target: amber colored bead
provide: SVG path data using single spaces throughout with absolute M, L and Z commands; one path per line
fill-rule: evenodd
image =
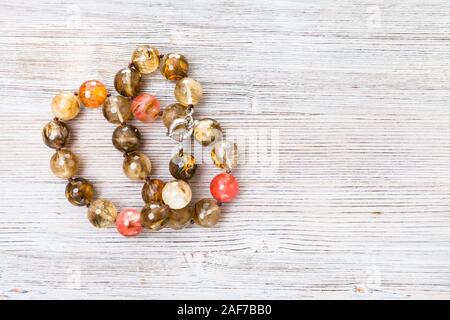
M 155 120 L 158 115 L 160 111 L 160 103 L 157 98 L 149 94 L 145 93 L 141 93 L 133 99 L 131 105 L 131 109 L 135 118 L 143 122 L 151 122 Z
M 222 137 L 222 130 L 220 124 L 216 120 L 209 118 L 205 118 L 200 120 L 196 121 L 196 123 L 193 134 L 195 139 L 199 142 L 204 146 L 207 146 L 214 142 L 219 141 Z
M 165 184 L 162 180 L 158 179 L 150 179 L 143 185 L 141 195 L 142 193 L 142 199 L 143 199 L 145 203 L 156 202 L 161 202 L 162 200 L 162 190 Z
M 80 87 L 78 92 L 80 100 L 85 107 L 92 108 L 96 108 L 102 106 L 106 99 L 108 94 L 107 90 L 104 84 L 97 80 L 88 80 L 83 83 Z
M 110 227 L 110 226 L 114 225 L 117 217 L 117 210 L 115 205 L 111 202 L 107 200 L 102 199 L 98 199 L 90 204 L 88 211 L 88 219 L 92 225 L 98 228 Z
M 184 78 L 188 75 L 189 65 L 186 59 L 183 55 L 175 53 L 169 53 L 164 56 L 160 64 L 160 69 L 161 73 L 166 79 L 175 81 Z
M 176 153 L 172 158 L 169 163 L 169 170 L 172 176 L 177 179 L 186 180 L 190 179 L 194 174 L 196 170 L 197 166 L 194 156 L 187 153 L 181 153 L 183 154 Z
M 193 218 L 193 207 L 191 206 L 186 206 L 185 208 L 179 209 L 170 209 L 169 216 L 167 223 L 167 226 L 173 229 L 181 229 L 188 225 L 191 221 Z
M 83 178 L 76 178 L 70 180 L 66 187 L 65 193 L 66 197 L 70 203 L 76 206 L 84 206 L 89 204 L 92 202 L 94 194 L 94 189 L 92 184 L 87 180 Z
M 125 158 L 123 162 L 123 170 L 126 176 L 131 180 L 144 180 L 150 174 L 152 166 L 149 158 L 144 154 L 140 152 L 135 151 L 125 155 Z
M 221 214 L 220 206 L 218 204 L 217 200 L 208 198 L 199 201 L 195 204 L 195 208 L 194 221 L 198 224 L 204 227 L 212 227 L 217 224 L 220 218 Z
M 156 231 L 162 229 L 166 223 L 169 215 L 169 207 L 162 203 L 156 202 L 152 202 L 146 204 L 141 211 L 141 220 L 144 227 L 148 229 Z
M 195 105 L 199 103 L 202 97 L 203 92 L 201 84 L 195 80 L 191 78 L 186 77 L 178 81 L 175 88 L 174 93 L 177 101 L 182 104 L 186 106 L 191 105 Z
M 211 153 L 211 157 L 215 165 L 220 168 L 225 169 L 232 169 L 237 167 L 239 156 L 238 150 L 236 144 L 228 141 L 219 141 L 213 145 Z
M 62 120 L 70 120 L 76 117 L 80 110 L 80 106 L 78 98 L 71 92 L 64 91 L 57 94 L 52 100 L 52 111 L 54 115 L 58 118 Z
M 121 125 L 116 128 L 113 133 L 112 138 L 112 142 L 115 148 L 123 152 L 129 152 L 137 150 L 140 144 L 141 136 L 139 130 L 135 127 L 131 125 Z
M 55 149 L 59 149 L 65 146 L 69 139 L 70 131 L 68 126 L 63 122 L 56 120 L 54 120 L 47 123 L 44 127 L 42 131 L 43 142 L 49 147 Z
M 160 59 L 158 49 L 154 48 L 147 45 L 139 45 L 133 52 L 131 60 L 133 65 L 140 73 L 144 74 L 148 74 L 154 72 L 159 66 Z
M 162 119 L 163 123 L 166 128 L 169 128 L 172 122 L 176 119 L 181 118 L 185 118 L 187 113 L 187 107 L 182 105 L 178 103 L 174 103 L 166 107 L 163 112 Z
M 135 96 L 139 93 L 140 87 L 141 75 L 138 71 L 133 68 L 126 67 L 120 70 L 116 74 L 114 80 L 114 86 L 118 93 L 124 96 L 131 97 Z
M 187 206 L 191 200 L 192 196 L 192 192 L 189 184 L 182 180 L 172 180 L 174 181 L 167 182 L 163 188 L 162 195 L 164 203 L 168 205 L 172 209 L 179 209 L 183 208 Z
M 78 172 L 79 166 L 79 162 L 77 156 L 69 150 L 57 150 L 50 160 L 50 166 L 53 173 L 56 176 L 63 179 L 67 179 L 72 177 Z
M 122 123 L 132 118 L 131 105 L 131 101 L 127 98 L 122 96 L 116 95 L 118 96 L 111 96 L 107 98 L 104 104 L 102 109 L 105 119 L 111 123 L 116 124 Z

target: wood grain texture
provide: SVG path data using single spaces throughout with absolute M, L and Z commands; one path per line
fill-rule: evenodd
M 0 14 L 0 109 L 0 299 L 73 298 L 163 299 L 260 298 L 296 299 L 305 298 L 450 298 L 450 89 L 448 83 L 450 72 L 450 2 L 442 0 L 376 1 L 209 1 L 205 0 L 179 1 L 45 1 L 4 0 Z M 95 78 L 104 81 L 111 90 L 114 72 L 127 64 L 137 43 L 151 43 L 165 53 L 172 51 L 183 53 L 191 63 L 191 76 L 203 83 L 204 97 L 195 114 L 216 118 L 226 130 L 228 138 L 237 140 L 244 158 L 236 173 L 242 189 L 238 200 L 225 206 L 223 220 L 216 229 L 191 227 L 180 231 L 164 230 L 124 240 L 113 230 L 95 230 L 88 224 L 85 209 L 69 206 L 64 196 L 65 183 L 53 177 L 47 165 L 52 152 L 43 145 L 39 130 L 51 118 L 50 99 L 61 89 L 75 90 L 83 80 Z M 113 127 L 103 119 L 100 110 L 84 110 L 72 125 L 73 136 L 70 148 L 82 158 L 82 175 L 94 182 L 98 195 L 112 200 L 120 206 L 141 207 L 140 183 L 128 181 L 121 171 L 121 157 L 110 143 Z M 169 179 L 167 164 L 175 147 L 160 122 L 150 125 L 137 124 L 144 137 L 144 151 L 151 156 L 156 178 Z M 196 149 L 195 154 L 204 161 L 192 183 L 196 199 L 207 196 L 210 178 L 218 171 L 211 166 L 207 150 Z M 155 93 L 165 105 L 173 101 L 173 86 L 156 73 L 145 79 L 144 91 Z

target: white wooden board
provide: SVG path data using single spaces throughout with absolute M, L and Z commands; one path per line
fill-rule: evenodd
M 293 299 L 310 298 L 450 298 L 450 84 L 450 2 L 442 0 L 420 1 L 233 1 L 49 1 L 2 0 L 0 14 L 0 153 L 0 299 L 75 298 L 162 299 L 263 298 Z M 48 163 L 52 153 L 41 141 L 41 127 L 51 118 L 50 99 L 61 89 L 75 90 L 86 78 L 103 80 L 112 91 L 113 74 L 128 63 L 132 51 L 138 43 L 150 43 L 165 53 L 172 51 L 185 54 L 191 65 L 191 76 L 203 84 L 205 94 L 196 111 L 197 117 L 210 116 L 220 121 L 230 139 L 237 139 L 243 158 L 236 173 L 242 190 L 237 200 L 223 207 L 223 221 L 214 230 L 191 227 L 177 232 L 168 229 L 131 239 L 121 238 L 114 229 L 97 230 L 88 225 L 85 210 L 68 204 L 64 196 L 65 183 L 52 176 Z M 100 110 L 86 110 L 71 124 L 73 136 L 70 148 L 80 156 L 83 166 L 81 175 L 93 181 L 99 196 L 113 200 L 120 207 L 141 208 L 140 183 L 128 181 L 121 171 L 122 156 L 109 143 L 114 126 L 104 120 Z M 161 122 L 149 125 L 136 123 L 144 137 L 143 149 L 152 159 L 155 177 L 169 179 L 168 162 L 176 145 L 166 137 Z M 210 163 L 207 150 L 195 149 L 196 155 L 204 160 L 192 182 L 195 200 L 209 195 L 209 181 L 218 171 Z M 174 101 L 173 86 L 156 73 L 145 79 L 144 91 L 156 94 L 164 106 Z

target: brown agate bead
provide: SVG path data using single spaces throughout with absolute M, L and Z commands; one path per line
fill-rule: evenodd
M 174 93 L 177 101 L 182 104 L 186 106 L 191 105 L 195 105 L 199 103 L 202 97 L 203 91 L 200 83 L 195 80 L 191 78 L 186 77 L 178 81 L 175 88 Z
M 125 155 L 125 158 L 123 162 L 123 170 L 127 177 L 131 180 L 144 180 L 150 173 L 152 168 L 150 159 L 144 154 L 140 152 L 135 151 Z
M 161 74 L 167 79 L 176 81 L 186 77 L 188 73 L 189 68 L 189 64 L 184 56 L 176 53 L 169 53 L 164 56 L 161 62 L 160 67 Z
M 76 117 L 80 110 L 80 106 L 78 98 L 71 92 L 64 91 L 59 93 L 53 98 L 52 103 L 52 111 L 54 115 L 58 118 L 62 120 L 70 120 Z
M 194 174 L 196 170 L 197 166 L 194 156 L 186 153 L 181 153 L 183 154 L 176 153 L 172 158 L 169 164 L 169 170 L 172 176 L 177 179 L 186 180 L 190 179 Z
M 162 190 L 165 184 L 162 180 L 158 179 L 150 179 L 143 185 L 141 195 L 142 193 L 142 199 L 143 199 L 145 203 L 156 202 L 162 202 Z
M 115 148 L 123 152 L 129 152 L 137 150 L 140 144 L 141 136 L 139 130 L 135 127 L 131 125 L 121 125 L 116 128 L 113 133 L 112 138 L 112 142 Z
M 92 225 L 98 228 L 102 228 L 107 227 L 114 225 L 117 217 L 117 210 L 114 204 L 107 200 L 101 199 L 97 199 L 89 205 L 88 214 L 88 219 Z
M 66 197 L 70 203 L 76 206 L 84 206 L 89 204 L 92 202 L 94 194 L 94 189 L 92 184 L 87 180 L 83 178 L 76 178 L 70 180 L 66 187 L 65 193 Z
M 140 87 L 141 74 L 133 68 L 124 68 L 118 71 L 115 76 L 114 80 L 114 84 L 115 88 L 119 94 L 124 96 L 131 97 L 135 96 L 139 93 Z
M 221 139 L 222 137 L 222 130 L 220 124 L 216 120 L 209 118 L 206 118 L 196 121 L 196 123 L 193 134 L 195 139 L 199 142 L 204 146 L 207 146 Z
M 77 172 L 79 168 L 79 162 L 77 156 L 69 150 L 57 150 L 50 160 L 50 166 L 53 173 L 56 176 L 63 179 L 67 179 L 73 177 Z
M 57 120 L 53 120 L 45 125 L 42 131 L 43 142 L 49 147 L 55 149 L 59 149 L 63 147 L 67 144 L 69 138 L 70 132 L 69 127 L 63 122 Z
M 211 157 L 215 165 L 220 168 L 225 169 L 232 169 L 237 167 L 239 156 L 238 150 L 236 144 L 228 141 L 220 141 L 215 143 L 212 149 L 211 153 Z
M 157 202 L 146 203 L 141 212 L 141 221 L 143 226 L 148 229 L 156 231 L 162 229 L 166 223 L 169 216 L 169 207 L 163 203 Z
M 80 87 L 78 92 L 80 100 L 85 107 L 92 108 L 96 108 L 101 106 L 105 102 L 108 93 L 106 88 L 103 83 L 97 80 L 88 80 L 83 83 Z
M 131 60 L 133 65 L 140 73 L 144 74 L 148 74 L 154 72 L 159 66 L 160 59 L 158 49 L 154 48 L 147 45 L 139 45 L 134 51 L 132 55 L 132 59 Z
M 185 208 L 179 209 L 170 209 L 169 217 L 167 223 L 168 227 L 172 228 L 173 229 L 181 229 L 188 225 L 191 221 L 193 217 L 193 207 L 191 206 L 186 206 Z
M 187 113 L 187 107 L 184 106 L 178 103 L 174 103 L 166 107 L 163 112 L 162 119 L 163 123 L 166 128 L 169 128 L 172 122 L 176 119 L 181 118 L 185 118 Z
M 102 109 L 105 119 L 111 123 L 116 124 L 122 123 L 132 118 L 132 114 L 130 105 L 132 104 L 129 99 L 125 97 L 117 95 L 118 96 L 111 96 L 107 98 L 104 104 Z
M 220 207 L 218 204 L 217 200 L 213 199 L 206 198 L 199 201 L 195 204 L 195 208 L 194 221 L 198 224 L 204 227 L 211 227 L 217 224 L 220 218 L 221 212 Z

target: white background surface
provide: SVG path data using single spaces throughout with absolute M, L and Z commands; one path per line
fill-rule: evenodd
M 450 127 L 449 90 L 450 52 L 450 4 L 446 1 L 209 1 L 77 1 L 2 1 L 0 15 L 0 247 L 0 299 L 69 298 L 207 299 L 212 298 L 450 298 Z M 112 230 L 96 230 L 87 223 L 85 209 L 69 205 L 64 196 L 65 183 L 51 175 L 48 162 L 53 152 L 41 143 L 41 128 L 51 117 L 50 100 L 60 89 L 76 90 L 83 80 L 100 79 L 112 89 L 113 73 L 126 65 L 135 46 L 140 43 L 151 43 L 163 53 L 178 52 L 186 55 L 191 65 L 190 75 L 202 83 L 206 94 L 196 110 L 198 117 L 209 116 L 219 120 L 229 136 L 238 140 L 243 159 L 236 172 L 241 188 L 239 199 L 223 207 L 223 221 L 214 230 L 191 227 L 180 231 L 164 230 L 127 240 Z M 113 126 L 104 120 L 100 110 L 86 110 L 71 124 L 73 134 L 70 147 L 82 160 L 81 175 L 93 181 L 98 196 L 113 200 L 120 207 L 141 208 L 140 183 L 128 181 L 121 171 L 121 156 L 110 143 Z M 169 180 L 167 164 L 176 145 L 166 137 L 161 121 L 150 125 L 136 123 L 144 138 L 143 150 L 152 158 L 154 177 Z M 207 150 L 203 152 L 204 161 L 192 183 L 195 200 L 209 195 L 209 180 L 218 172 L 210 163 Z M 144 91 L 156 94 L 164 106 L 174 101 L 173 86 L 156 73 L 145 79 Z

